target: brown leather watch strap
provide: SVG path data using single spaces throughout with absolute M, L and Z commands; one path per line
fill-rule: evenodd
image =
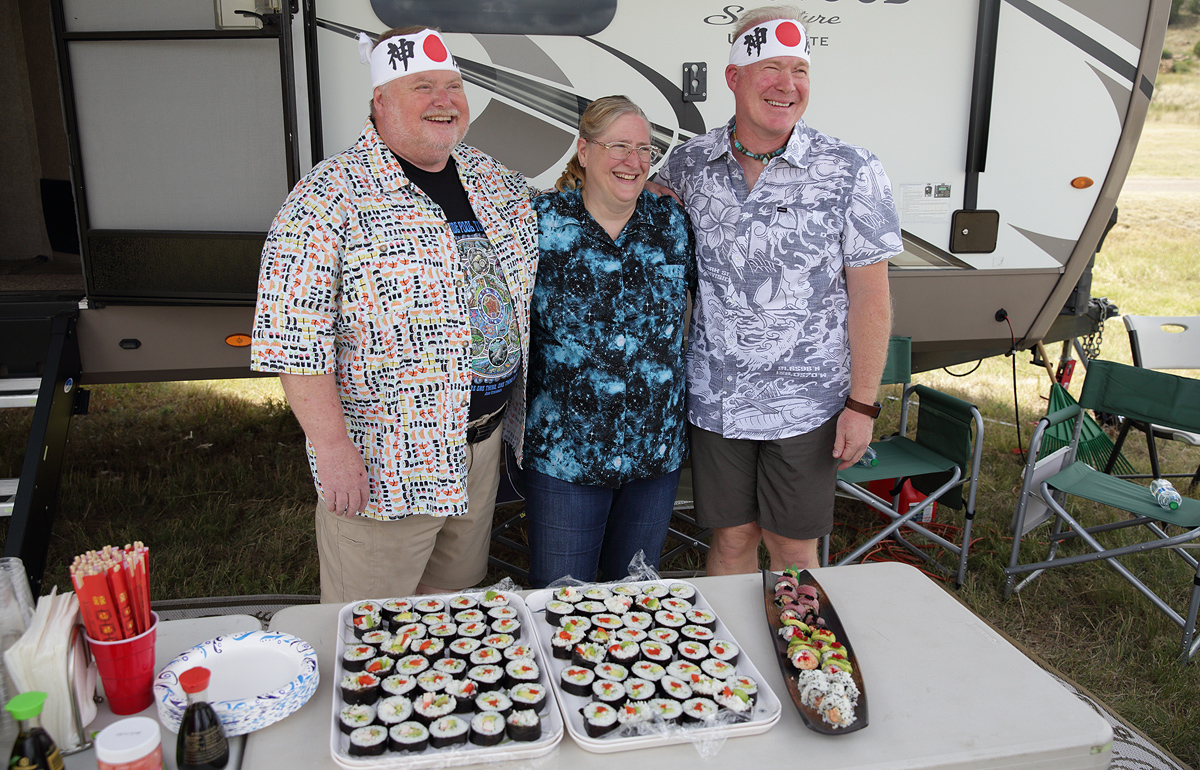
M 845 408 L 865 415 L 873 419 L 877 419 L 882 407 L 878 401 L 871 405 L 846 397 Z

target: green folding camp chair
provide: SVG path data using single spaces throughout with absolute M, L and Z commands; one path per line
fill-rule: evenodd
M 879 463 L 873 467 L 853 466 L 838 473 L 837 487 L 840 491 L 869 505 L 891 519 L 888 525 L 839 561 L 839 565 L 858 561 L 883 539 L 891 537 L 923 560 L 944 571 L 950 572 L 930 555 L 906 539 L 904 534 L 915 533 L 958 557 L 954 573 L 957 586 L 964 580 L 974 514 L 984 428 L 981 415 L 974 405 L 923 385 L 912 385 L 904 389 L 901 405 L 900 434 L 871 443 Z M 916 520 L 935 502 L 942 506 L 964 511 L 963 539 L 957 545 L 923 526 Z M 927 496 L 908 511 L 900 510 L 899 486 L 910 477 L 914 486 Z M 865 489 L 866 483 L 883 479 L 897 479 L 897 489 L 889 501 Z M 911 398 L 917 396 L 915 437 L 910 439 L 907 435 Z M 966 500 L 962 497 L 964 485 L 967 489 Z
M 1142 422 L 1187 431 L 1200 431 L 1200 381 L 1112 362 L 1095 360 L 1089 366 L 1079 402 L 1041 418 L 1034 432 L 1013 524 L 1015 535 L 1006 580 L 1006 598 L 1049 568 L 1104 561 L 1182 628 L 1181 660 L 1187 662 L 1200 646 L 1195 634 L 1200 598 L 1200 562 L 1179 546 L 1200 536 L 1200 501 L 1185 497 L 1177 511 L 1159 507 L 1147 487 L 1097 471 L 1074 457 L 1079 443 L 1084 409 L 1099 410 Z M 1122 556 L 1165 548 L 1183 560 L 1195 574 L 1186 617 L 1180 615 L 1117 560 Z M 1026 515 L 1034 502 L 1049 508 L 1054 522 L 1047 559 L 1029 563 L 1019 563 Z M 1074 435 L 1061 471 L 1035 481 L 1037 450 L 1048 427 L 1075 419 Z M 1087 528 L 1066 510 L 1067 499 L 1072 495 L 1129 513 L 1131 518 Z M 1095 536 L 1112 530 L 1135 528 L 1146 536 L 1142 542 L 1106 549 Z M 1057 555 L 1061 542 L 1075 538 L 1084 541 L 1094 552 L 1062 557 Z M 1020 584 L 1016 583 L 1018 575 L 1030 573 Z M 1177 534 L 1170 534 L 1171 528 L 1182 528 Z

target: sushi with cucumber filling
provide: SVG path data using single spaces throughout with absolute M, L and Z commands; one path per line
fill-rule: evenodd
M 482 611 L 478 609 L 465 609 L 455 613 L 452 620 L 457 624 L 486 622 L 486 614 Z
M 658 627 L 677 630 L 682 628 L 687 622 L 685 614 L 669 610 L 660 610 L 655 613 L 654 617 Z
M 671 596 L 677 598 L 690 601 L 695 598 L 696 592 L 694 586 L 686 583 L 679 582 L 668 585 L 668 591 Z
M 597 627 L 603 628 L 609 631 L 615 631 L 623 626 L 622 616 L 610 613 L 600 613 L 592 617 L 592 622 Z
M 685 660 L 676 660 L 667 665 L 667 674 L 682 680 L 690 682 L 692 675 L 703 673 L 698 665 Z
M 393 629 L 393 636 L 398 637 L 409 637 L 410 643 L 427 636 L 427 629 L 423 623 L 417 622 L 411 622 L 400 625 Z
M 708 658 L 701 662 L 701 667 L 704 673 L 715 679 L 723 680 L 733 676 L 736 672 L 736 667 L 730 664 L 715 658 Z
M 391 638 L 391 633 L 383 628 L 366 632 L 361 639 L 362 644 L 370 645 L 378 647 Z
M 532 659 L 536 656 L 534 647 L 530 645 L 517 644 L 503 650 L 503 656 L 505 660 Z
M 493 692 L 486 692 L 478 695 L 475 701 L 475 707 L 477 711 L 485 711 L 496 712 L 506 716 L 512 710 L 513 706 L 511 698 L 503 691 L 495 691 Z
M 673 650 L 679 641 L 680 636 L 677 630 L 659 626 L 648 631 L 648 640 L 655 641 L 664 645 Z
M 388 728 L 409 720 L 413 714 L 412 704 L 409 698 L 401 695 L 387 697 L 380 700 L 376 708 L 376 718 L 378 723 Z
M 583 640 L 585 632 L 583 630 L 573 631 L 563 629 L 555 633 L 551 638 L 552 656 L 557 659 L 570 660 L 572 655 L 573 650 L 576 644 Z
M 661 600 L 661 605 L 664 610 L 681 613 L 685 613 L 693 608 L 693 603 L 684 599 L 668 597 Z
M 648 722 L 652 720 L 654 716 L 653 710 L 649 707 L 648 702 L 638 702 L 628 701 L 617 710 L 617 720 L 619 725 L 623 726 L 634 725 Z
M 610 645 L 607 651 L 609 660 L 626 666 L 630 666 L 640 660 L 641 656 L 640 646 L 636 641 L 624 640 Z
M 514 741 L 523 742 L 531 742 L 540 739 L 542 732 L 541 721 L 536 711 L 529 709 L 511 711 L 506 720 L 508 737 Z
M 506 684 L 510 688 L 523 684 L 537 682 L 540 677 L 540 671 L 536 663 L 529 659 L 519 659 L 505 663 L 504 667 Z
M 344 706 L 339 713 L 339 725 L 341 732 L 348 735 L 356 729 L 374 724 L 377 712 L 373 706 L 364 704 Z
M 480 605 L 484 607 L 489 608 L 508 606 L 510 602 L 508 596 L 501 592 L 490 590 L 481 597 Z
M 362 669 L 364 672 L 373 674 L 381 678 L 389 676 L 392 672 L 395 661 L 390 657 L 386 655 L 378 655 L 365 663 Z
M 448 675 L 452 677 L 461 679 L 465 675 L 468 665 L 466 661 L 458 658 L 450 657 L 437 660 L 433 664 L 433 669 Z
M 518 612 L 515 608 L 505 605 L 492 607 L 487 610 L 487 616 L 490 621 L 509 619 L 516 619 L 520 616 Z
M 684 639 L 704 642 L 706 644 L 714 639 L 715 635 L 713 630 L 705 626 L 693 623 L 683 626 L 680 630 L 681 635 Z
M 414 638 L 406 634 L 388 636 L 388 640 L 382 643 L 379 647 L 379 653 L 397 659 L 403 657 L 409 653 L 409 647 Z
M 547 700 L 548 690 L 545 685 L 535 682 L 517 684 L 509 690 L 509 696 L 515 708 L 522 709 L 531 709 L 541 714 Z
M 490 647 L 478 647 L 468 658 L 470 665 L 474 666 L 485 665 L 499 665 L 505 660 L 502 651 L 498 649 Z
M 643 679 L 655 683 L 662 679 L 666 672 L 665 668 L 660 664 L 650 661 L 643 660 L 633 665 L 630 670 L 632 677 Z
M 500 665 L 485 664 L 471 667 L 467 672 L 467 679 L 476 682 L 481 692 L 488 692 L 501 689 L 504 674 L 504 670 Z
M 648 638 L 648 632 L 639 629 L 628 627 L 623 627 L 611 633 L 612 643 L 623 642 L 633 642 L 639 644 Z
M 402 612 L 411 611 L 413 606 L 412 600 L 405 598 L 391 598 L 381 603 L 381 610 L 384 616 L 389 619 Z
M 519 620 L 515 618 L 501 618 L 494 620 L 491 624 L 491 629 L 495 634 L 507 635 L 511 637 L 515 640 L 521 638 L 521 624 Z
M 563 586 L 553 590 L 552 595 L 554 600 L 572 604 L 576 604 L 584 599 L 584 591 L 582 587 L 578 586 Z
M 445 645 L 457 639 L 457 625 L 452 622 L 444 622 L 429 626 L 429 637 L 436 639 L 440 639 Z
M 669 593 L 668 587 L 661 584 L 648 584 L 640 587 L 640 591 L 641 595 L 660 599 L 667 596 Z
M 445 647 L 445 642 L 437 638 L 424 638 L 414 641 L 410 646 L 410 652 L 418 654 L 423 656 L 430 660 L 439 658 L 443 656 Z
M 615 640 L 609 630 L 597 627 L 588 631 L 585 637 L 587 641 L 603 645 L 605 648 Z
M 753 678 L 742 675 L 736 675 L 725 680 L 726 685 L 736 690 L 740 690 L 748 695 L 752 707 L 756 703 L 759 686 Z
M 725 686 L 724 681 L 713 678 L 705 674 L 694 674 L 689 678 L 689 683 L 693 690 L 694 695 L 699 696 L 712 696 Z
M 448 674 L 432 669 L 417 675 L 416 680 L 419 688 L 424 692 L 435 693 L 444 691 L 446 687 L 455 678 Z
M 466 622 L 458 625 L 457 634 L 460 639 L 467 639 L 480 640 L 491 631 L 485 619 L 482 620 Z
M 591 686 L 596 677 L 593 670 L 579 666 L 567 666 L 561 671 L 560 682 L 563 690 L 570 694 L 580 696 L 588 696 Z
M 682 715 L 683 709 L 679 701 L 669 698 L 656 698 L 649 701 L 647 705 L 656 716 L 668 725 L 675 725 Z
M 673 659 L 673 653 L 670 647 L 658 641 L 651 639 L 647 639 L 640 644 L 643 661 L 652 663 L 663 667 Z
M 580 643 L 575 646 L 571 655 L 571 659 L 572 665 L 585 667 L 591 669 L 604 662 L 607 654 L 605 648 L 596 643 Z
M 690 640 L 682 643 L 678 646 L 677 651 L 681 659 L 697 664 L 709 657 L 710 653 L 708 646 L 704 643 L 696 640 Z
M 428 627 L 448 623 L 452 621 L 452 617 L 450 613 L 442 612 L 430 613 L 421 616 L 420 622 Z
M 444 748 L 452 745 L 463 744 L 467 743 L 470 722 L 458 715 L 450 714 L 433 721 L 429 726 L 429 745 L 435 748 Z
M 498 744 L 504 739 L 506 730 L 505 717 L 498 712 L 480 712 L 471 717 L 469 737 L 469 743 L 484 746 L 490 746 Z
M 360 645 L 353 645 L 346 648 L 342 657 L 342 667 L 345 672 L 357 672 L 362 670 L 366 663 L 377 655 L 378 651 L 374 646 L 364 644 Z
M 738 646 L 731 641 L 720 639 L 713 639 L 708 645 L 710 653 L 712 657 L 732 665 L 736 664 L 740 655 L 740 650 Z
M 658 683 L 659 690 L 666 696 L 680 702 L 685 701 L 693 697 L 693 692 L 689 684 L 683 680 L 673 676 L 665 675 Z
M 352 627 L 353 633 L 356 639 L 361 639 L 363 635 L 371 631 L 380 629 L 383 623 L 381 614 L 377 611 L 373 613 L 363 614 L 354 614 L 352 618 Z
M 607 662 L 598 665 L 595 669 L 595 673 L 597 678 L 613 681 L 622 682 L 629 677 L 629 668 L 618 663 Z
M 713 695 L 714 701 L 720 706 L 738 715 L 748 715 L 753 707 L 753 702 L 749 694 L 726 684 L 722 689 Z
M 455 709 L 457 705 L 456 699 L 443 692 L 439 693 L 426 692 L 412 700 L 412 704 L 414 715 L 414 719 L 426 725 L 430 725 L 437 720 L 451 714 Z
M 340 681 L 340 690 L 343 701 L 348 705 L 373 704 L 380 698 L 380 678 L 372 674 L 362 672 L 345 674 Z
M 379 725 L 369 725 L 355 729 L 349 736 L 349 744 L 348 753 L 353 756 L 375 756 L 383 754 L 387 747 L 388 729 Z
M 447 684 L 444 692 L 455 699 L 456 703 L 453 713 L 473 713 L 475 709 L 475 700 L 480 695 L 477 683 L 467 680 L 453 680 Z
M 546 603 L 545 608 L 546 621 L 553 626 L 558 626 L 560 618 L 568 616 L 574 613 L 574 604 L 569 602 L 552 599 Z
M 598 679 L 593 682 L 591 687 L 592 699 L 616 707 L 624 704 L 627 699 L 624 683 Z
M 661 600 L 657 597 L 643 595 L 639 595 L 634 602 L 635 606 L 646 612 L 654 613 L 662 609 Z
M 505 633 L 493 633 L 483 637 L 482 641 L 485 646 L 495 648 L 501 650 L 511 646 L 515 643 L 515 639 L 513 635 Z
M 576 612 L 586 617 L 591 617 L 599 614 L 603 614 L 607 613 L 607 608 L 602 601 L 585 600 L 576 604 Z
M 612 586 L 611 590 L 614 595 L 623 596 L 628 596 L 632 598 L 636 597 L 639 593 L 639 587 L 632 584 L 625 583 Z
M 657 689 L 655 683 L 642 679 L 632 677 L 623 682 L 628 702 L 646 702 L 655 697 Z
M 584 590 L 584 599 L 587 600 L 604 602 L 613 596 L 612 591 L 604 586 L 590 586 Z
M 387 619 L 386 623 L 388 630 L 394 634 L 400 629 L 416 624 L 421 626 L 423 632 L 423 625 L 420 624 L 420 615 L 414 611 L 408 610 L 409 611 L 400 612 Z
M 427 598 L 414 603 L 414 611 L 422 615 L 441 612 L 445 609 L 445 604 L 441 599 L 435 598 Z
M 716 718 L 719 708 L 715 701 L 707 697 L 694 697 L 682 703 L 683 713 L 681 719 L 685 722 L 710 722 Z
M 612 731 L 617 725 L 617 709 L 605 703 L 593 701 L 585 705 L 581 710 L 586 734 L 592 738 L 598 738 Z
M 448 600 L 447 605 L 448 609 L 455 612 L 470 610 L 478 606 L 478 601 L 473 597 L 466 595 L 457 595 Z
M 388 696 L 395 695 L 405 695 L 413 691 L 417 687 L 415 677 L 404 674 L 393 674 L 383 680 L 381 685 L 382 693 Z
M 482 644 L 478 639 L 466 638 L 459 638 L 450 644 L 447 648 L 448 653 L 453 659 L 468 660 L 471 654 L 480 648 Z
M 429 731 L 427 727 L 419 722 L 409 721 L 393 727 L 388 731 L 388 748 L 397 752 L 420 752 L 427 748 L 429 741 Z
M 590 618 L 577 614 L 561 617 L 559 623 L 559 627 L 563 630 L 570 632 L 585 632 L 591 629 L 593 624 Z
M 395 673 L 404 674 L 414 676 L 428 669 L 431 665 L 429 659 L 422 655 L 416 654 L 411 654 L 397 660 L 394 665 L 393 669 Z
M 653 617 L 650 613 L 634 611 L 623 614 L 621 619 L 623 624 L 627 627 L 636 629 L 642 631 L 648 630 L 653 624 Z

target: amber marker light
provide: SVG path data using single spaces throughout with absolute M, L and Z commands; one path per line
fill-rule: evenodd
M 1079 189 L 1086 189 L 1092 186 L 1095 182 L 1090 178 L 1082 176 L 1074 178 L 1071 182 L 1072 187 Z
M 235 347 L 245 347 L 250 346 L 252 341 L 250 336 L 245 334 L 233 334 L 226 337 L 225 340 L 226 344 Z

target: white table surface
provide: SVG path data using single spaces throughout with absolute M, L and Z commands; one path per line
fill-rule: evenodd
M 808 766 L 831 770 L 854 768 L 892 770 L 972 768 L 978 770 L 1107 768 L 1111 753 L 1112 730 L 1106 722 L 932 581 L 910 565 L 885 563 L 821 569 L 814 572 L 835 606 L 856 652 L 870 703 L 870 725 L 861 731 L 831 738 L 808 730 L 789 701 L 765 619 L 761 578 L 758 574 L 693 580 L 785 705 L 782 719 L 766 734 L 727 739 L 715 761 L 771 767 Z M 272 770 L 276 768 L 338 768 L 329 752 L 338 604 L 289 607 L 274 614 L 269 628 L 306 639 L 319 653 L 320 686 L 306 705 L 286 719 L 248 736 L 242 764 L 243 770 Z M 661 770 L 693 770 L 700 757 L 692 745 L 680 745 L 604 755 L 586 752 L 567 736 L 553 754 L 535 763 L 540 767 L 606 770 L 623 759 Z
M 257 618 L 247 615 L 224 615 L 204 618 L 169 621 L 160 621 L 156 634 L 155 653 L 155 672 L 159 671 L 178 655 L 196 644 L 226 634 L 261 630 L 261 623 Z M 118 720 L 134 716 L 148 717 L 158 721 L 158 712 L 155 704 L 136 714 L 123 716 L 112 715 L 106 700 L 98 706 L 98 713 L 94 721 L 85 727 L 87 734 L 94 734 Z M 93 749 L 63 757 L 66 770 L 96 770 L 97 763 Z M 175 759 L 176 735 L 160 723 L 165 770 L 177 770 Z M 238 770 L 245 742 L 245 736 L 230 738 L 230 761 L 226 770 Z

